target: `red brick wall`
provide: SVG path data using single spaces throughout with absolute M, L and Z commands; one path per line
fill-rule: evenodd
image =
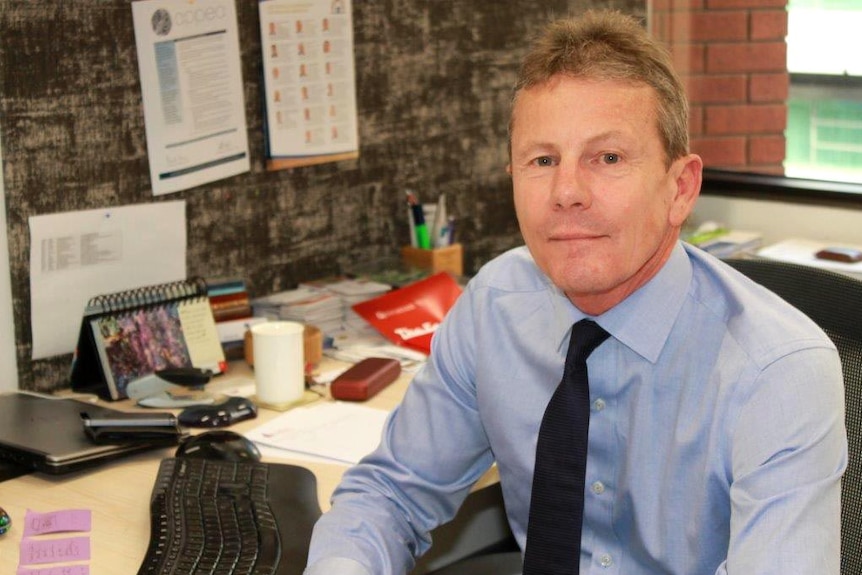
M 686 82 L 691 104 L 691 128 L 692 150 L 702 156 L 706 166 L 778 174 L 783 173 L 789 80 L 786 63 L 787 0 L 652 0 L 652 32 L 669 43 L 676 64 Z

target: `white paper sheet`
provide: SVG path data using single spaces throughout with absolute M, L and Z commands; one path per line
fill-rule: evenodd
M 175 192 L 249 171 L 250 166 L 239 50 L 237 19 L 234 0 L 141 0 L 133 3 L 132 8 L 143 100 L 152 189 L 154 196 Z
M 320 402 L 311 405 L 292 409 L 247 433 L 247 437 L 270 453 L 292 456 L 320 458 L 325 461 L 347 464 L 354 464 L 378 446 L 388 411 L 345 402 Z
M 825 259 L 817 258 L 816 253 L 820 250 L 832 246 L 853 248 L 862 250 L 862 245 L 852 245 L 839 242 L 834 243 L 795 238 L 791 238 L 763 248 L 758 252 L 758 256 L 794 263 L 813 266 L 839 272 L 862 279 L 862 262 L 847 263 Z
M 74 351 L 87 301 L 94 296 L 186 278 L 186 231 L 185 200 L 34 216 L 29 219 L 30 233 L 30 266 L 32 357 L 38 359 Z

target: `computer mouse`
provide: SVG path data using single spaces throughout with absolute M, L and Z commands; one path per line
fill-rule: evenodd
M 260 451 L 252 441 L 237 432 L 221 429 L 217 429 L 190 436 L 182 442 L 175 452 L 176 457 L 186 457 L 233 461 L 260 461 L 261 457 Z
M 241 397 L 231 397 L 224 401 L 208 405 L 199 405 L 187 407 L 179 413 L 178 420 L 180 424 L 191 427 L 204 427 L 208 428 L 228 426 L 240 421 L 257 417 L 257 407 L 251 400 Z

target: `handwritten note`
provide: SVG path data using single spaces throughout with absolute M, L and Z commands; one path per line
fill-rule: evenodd
M 89 565 L 67 565 L 65 566 L 60 566 L 37 568 L 18 567 L 15 575 L 89 575 Z
M 26 565 L 85 560 L 90 560 L 90 537 L 70 537 L 67 538 L 38 540 L 30 538 L 23 538 L 20 545 L 19 565 Z
M 223 372 L 226 368 L 224 353 L 221 345 L 210 305 L 208 299 L 191 299 L 183 302 L 178 309 L 184 337 L 192 365 L 198 367 L 210 369 L 217 373 Z
M 25 517 L 24 537 L 53 533 L 66 532 L 89 532 L 91 528 L 91 514 L 90 510 L 72 509 L 44 513 L 40 513 L 28 510 Z

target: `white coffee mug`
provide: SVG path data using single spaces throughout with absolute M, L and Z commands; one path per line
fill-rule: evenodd
M 304 349 L 304 325 L 298 322 L 284 321 L 270 321 L 251 326 L 253 350 L 256 397 L 260 402 L 268 404 L 283 404 L 297 401 L 303 396 L 305 388 Z

